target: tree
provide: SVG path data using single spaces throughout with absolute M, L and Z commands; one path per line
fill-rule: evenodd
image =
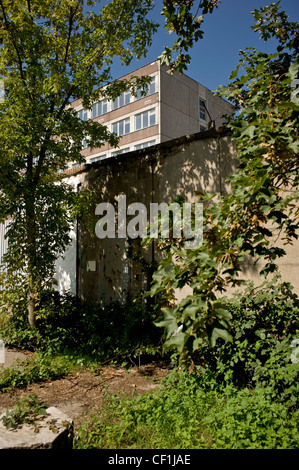
M 81 155 L 83 138 L 92 147 L 99 147 L 104 139 L 112 145 L 117 145 L 116 136 L 99 123 L 82 121 L 68 104 L 78 98 L 82 99 L 84 107 L 89 108 L 99 97 L 100 89 L 111 81 L 110 67 L 115 57 L 119 57 L 124 65 L 128 65 L 134 57 L 140 58 L 145 55 L 158 25 L 146 18 L 152 7 L 151 0 L 114 0 L 99 9 L 99 2 L 76 0 L 47 1 L 43 0 L 0 0 L 0 73 L 5 89 L 5 98 L 0 104 L 0 156 L 1 160 L 0 179 L 0 220 L 12 219 L 8 232 L 9 249 L 5 259 L 8 275 L 14 277 L 10 285 L 15 290 L 23 286 L 28 295 L 28 317 L 30 325 L 35 325 L 36 313 L 40 291 L 52 281 L 54 262 L 69 241 L 68 236 L 75 196 L 75 189 L 64 183 L 60 172 L 71 161 L 81 163 L 85 160 Z M 107 86 L 104 96 L 114 99 L 123 89 L 144 87 L 148 81 L 132 77 L 131 81 L 120 81 Z
M 298 24 L 290 21 L 277 3 L 253 12 L 255 23 L 253 29 L 259 33 L 264 42 L 273 37 L 277 42 L 277 53 L 265 54 L 252 49 L 241 52 L 241 60 L 236 70 L 231 73 L 229 87 L 219 87 L 219 94 L 233 103 L 238 111 L 228 126 L 237 145 L 240 166 L 229 179 L 232 185 L 232 192 L 226 196 L 204 194 L 201 199 L 204 204 L 204 230 L 202 247 L 192 250 L 184 250 L 181 241 L 170 241 L 162 246 L 166 254 L 154 276 L 151 295 L 162 295 L 168 304 L 163 310 L 163 319 L 156 324 L 166 330 L 165 348 L 176 349 L 181 355 L 194 359 L 201 345 L 207 341 L 214 345 L 219 337 L 228 342 L 232 339 L 230 332 L 230 315 L 226 307 L 226 299 L 223 294 L 229 285 L 240 285 L 239 275 L 245 257 L 250 257 L 255 261 L 260 259 L 266 261 L 261 273 L 266 276 L 277 269 L 276 260 L 285 254 L 284 250 L 276 245 L 276 241 L 282 233 L 286 244 L 298 238 L 299 218 L 298 201 L 299 197 L 298 120 L 298 102 L 292 99 L 292 84 L 299 72 L 298 49 Z M 187 297 L 177 306 L 172 301 L 173 289 L 189 285 L 193 290 L 193 294 Z
M 171 48 L 166 47 L 160 57 L 161 63 L 169 66 L 171 71 L 177 70 L 182 73 L 187 69 L 187 65 L 190 64 L 191 58 L 189 51 L 198 40 L 203 38 L 203 33 L 202 26 L 204 19 L 204 15 L 211 13 L 219 6 L 220 0 L 204 0 L 200 1 L 188 0 L 164 0 L 162 14 L 165 18 L 165 29 L 170 33 L 174 33 L 177 37 Z

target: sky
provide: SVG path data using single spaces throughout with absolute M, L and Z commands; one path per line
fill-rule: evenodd
M 191 62 L 185 74 L 199 82 L 214 92 L 219 85 L 228 85 L 230 72 L 235 69 L 239 61 L 239 50 L 243 50 L 247 47 L 254 47 L 267 53 L 276 52 L 275 43 L 270 41 L 266 43 L 259 38 L 259 34 L 252 31 L 251 27 L 254 23 L 254 19 L 251 13 L 254 10 L 275 2 L 268 0 L 222 0 L 218 8 L 211 14 L 205 15 L 202 27 L 205 36 L 197 42 L 191 50 Z M 158 0 L 151 16 L 161 25 L 158 32 L 155 36 L 147 57 L 139 61 L 134 60 L 129 67 L 122 67 L 115 63 L 112 70 L 114 79 L 121 77 L 155 60 L 162 52 L 165 45 L 170 46 L 175 38 L 164 29 L 164 18 L 161 14 L 163 0 Z M 290 21 L 299 21 L 299 0 L 281 0 L 281 8 L 286 11 Z

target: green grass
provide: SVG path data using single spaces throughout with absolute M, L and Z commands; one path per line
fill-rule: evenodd
M 52 355 L 47 355 L 42 353 L 36 352 L 32 358 L 21 361 L 11 368 L 3 369 L 0 373 L 0 392 L 6 392 L 13 388 L 23 388 L 32 383 L 44 382 L 45 381 L 59 379 L 76 370 L 89 364 L 87 358 L 86 360 L 73 356 L 60 354 Z
M 267 390 L 259 387 L 251 391 L 246 388 L 242 390 L 228 387 L 221 392 L 207 389 L 206 385 L 196 377 L 176 371 L 170 375 L 160 388 L 148 394 L 131 398 L 116 396 L 106 398 L 106 403 L 83 423 L 76 434 L 75 447 L 80 449 L 89 448 L 107 449 L 111 448 L 126 449 L 234 449 L 290 449 L 297 448 L 299 443 L 298 426 L 298 411 L 291 411 L 283 404 L 273 400 Z

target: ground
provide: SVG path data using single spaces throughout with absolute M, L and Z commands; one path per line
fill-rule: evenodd
M 146 365 L 136 366 L 128 370 L 115 366 L 100 366 L 96 371 L 92 371 L 86 368 L 76 373 L 68 375 L 64 378 L 57 380 L 28 385 L 25 389 L 15 389 L 5 393 L 0 393 L 0 413 L 7 409 L 11 409 L 19 399 L 30 394 L 36 394 L 39 400 L 45 402 L 47 405 L 56 407 L 67 414 L 74 422 L 75 430 L 83 420 L 87 413 L 96 407 L 101 405 L 102 398 L 106 392 L 113 394 L 119 392 L 124 393 L 130 397 L 139 394 L 151 391 L 158 386 L 162 378 L 166 376 L 169 369 L 164 363 L 151 363 Z M 8 366 L 13 363 L 14 358 L 18 358 L 22 359 L 22 354 L 17 351 L 10 351 L 6 356 L 6 361 Z

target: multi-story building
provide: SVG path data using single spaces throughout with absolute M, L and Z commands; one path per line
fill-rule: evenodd
M 93 105 L 91 110 L 84 109 L 80 100 L 72 101 L 71 106 L 77 110 L 80 118 L 85 120 L 92 119 L 108 127 L 110 131 L 116 133 L 120 138 L 118 148 L 112 148 L 108 143 L 104 143 L 101 148 L 93 149 L 83 147 L 82 153 L 86 158 L 86 162 L 90 163 L 114 156 L 118 154 L 136 150 L 176 138 L 208 129 L 212 125 L 219 128 L 226 120 L 224 116 L 232 114 L 233 106 L 226 101 L 212 93 L 209 89 L 185 75 L 177 73 L 169 74 L 166 67 L 160 65 L 160 61 L 155 61 L 123 77 L 125 79 L 130 79 L 130 75 L 141 76 L 147 75 L 153 77 L 146 96 L 133 96 L 129 91 L 122 93 L 115 101 L 110 101 L 104 98 Z

